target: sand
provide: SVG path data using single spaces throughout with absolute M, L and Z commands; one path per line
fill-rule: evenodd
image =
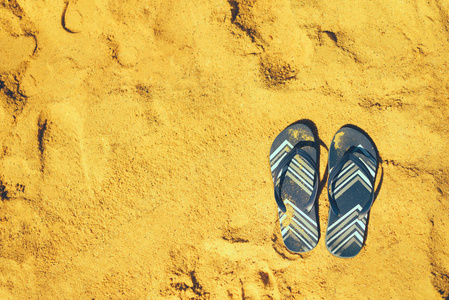
M 447 154 L 449 135 L 449 1 L 388 1 L 216 0 L 212 1 L 24 0 L 0 0 L 0 299 L 434 299 L 449 298 L 449 158 Z M 271 141 L 290 123 L 307 118 L 317 125 L 319 137 L 327 147 L 336 131 L 345 124 L 354 124 L 365 130 L 375 142 L 381 157 L 382 186 L 371 212 L 366 243 L 359 256 L 347 260 L 334 257 L 325 249 L 324 238 L 329 206 L 326 192 L 319 196 L 321 239 L 315 250 L 301 256 L 287 251 L 282 242 L 268 158 Z M 327 161 L 327 149 L 321 147 L 320 170 L 323 177 Z

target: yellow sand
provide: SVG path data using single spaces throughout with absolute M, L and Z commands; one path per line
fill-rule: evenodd
M 0 299 L 430 299 L 449 297 L 449 128 L 449 0 L 386 1 L 218 0 L 211 1 L 25 0 L 0 0 L 0 280 Z M 300 256 L 288 252 L 282 243 L 267 154 L 275 136 L 289 124 L 302 118 L 315 122 L 321 139 L 328 145 L 336 131 L 347 122 L 365 129 L 377 144 L 382 159 L 383 183 L 371 213 L 367 243 L 358 257 L 347 260 L 335 258 L 326 250 L 324 240 L 329 205 L 325 191 L 319 198 L 321 240 L 314 251 Z M 321 174 L 326 170 L 327 152 L 322 147 Z

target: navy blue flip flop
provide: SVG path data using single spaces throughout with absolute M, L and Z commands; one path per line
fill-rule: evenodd
M 318 214 L 317 208 L 315 204 L 317 196 L 319 183 L 319 170 L 317 165 L 319 161 L 319 146 L 316 138 L 311 128 L 300 121 L 289 126 L 277 136 L 272 145 L 270 152 L 270 161 L 271 169 L 274 185 L 274 192 L 279 214 L 280 226 L 283 241 L 288 250 L 292 252 L 299 253 L 307 252 L 311 250 L 317 245 L 319 237 Z
M 326 234 L 326 246 L 330 253 L 340 258 L 350 258 L 356 256 L 361 250 L 366 236 L 368 215 L 374 200 L 374 188 L 378 165 L 378 157 L 376 148 L 369 136 L 356 126 L 345 125 L 335 135 L 330 146 L 329 153 L 328 170 L 329 174 L 328 183 L 328 194 L 330 205 L 328 223 Z

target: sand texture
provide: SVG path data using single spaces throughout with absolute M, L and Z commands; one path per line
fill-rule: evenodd
M 449 295 L 449 28 L 449 0 L 414 1 L 234 0 L 193 1 L 163 0 L 0 0 L 0 299 L 447 299 Z M 344 124 L 354 124 L 364 129 L 376 143 L 381 159 L 382 186 L 371 212 L 366 245 L 354 259 L 338 259 L 327 252 L 324 241 L 329 206 L 326 191 L 319 196 L 321 239 L 316 249 L 302 256 L 288 252 L 282 242 L 268 158 L 272 141 L 286 126 L 303 118 L 315 122 L 320 138 L 328 147 L 336 131 Z M 321 147 L 320 176 L 326 171 L 328 151 Z

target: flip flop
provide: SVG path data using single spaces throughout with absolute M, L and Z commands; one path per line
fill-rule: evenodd
M 354 126 L 345 125 L 336 133 L 330 146 L 328 166 L 329 170 L 328 187 L 328 194 L 330 205 L 328 223 L 326 234 L 326 246 L 330 253 L 338 257 L 347 258 L 356 256 L 361 250 L 366 236 L 368 215 L 374 200 L 374 186 L 378 165 L 378 157 L 376 148 L 373 141 L 360 129 Z
M 319 237 L 318 218 L 318 211 L 315 205 L 319 183 L 319 174 L 318 163 L 319 147 L 313 132 L 309 126 L 300 122 L 298 122 L 289 126 L 280 133 L 273 142 L 270 152 L 270 162 L 275 191 L 274 192 L 279 214 L 280 227 L 284 243 L 288 250 L 298 253 L 307 252 L 311 250 L 317 245 Z

